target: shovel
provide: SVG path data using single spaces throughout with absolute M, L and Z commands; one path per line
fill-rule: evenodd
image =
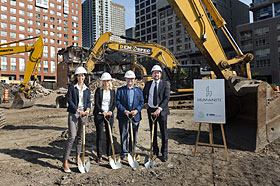
M 151 140 L 151 144 L 150 149 L 149 156 L 147 156 L 145 157 L 145 161 L 144 165 L 146 169 L 147 167 L 147 169 L 152 167 L 156 165 L 155 164 L 156 155 L 153 156 L 152 151 L 153 147 L 154 133 L 155 122 L 157 118 L 158 117 L 153 118 L 153 116 L 151 116 L 152 124 L 152 129 Z
M 108 126 L 109 133 L 110 137 L 111 146 L 112 150 L 112 153 L 113 155 L 109 157 L 109 163 L 112 169 L 118 169 L 122 167 L 122 165 L 120 161 L 120 157 L 118 155 L 118 158 L 115 154 L 114 146 L 113 141 L 112 133 L 110 124 L 109 120 L 110 122 L 111 117 L 110 116 L 108 120 L 105 115 L 104 118 Z
M 81 173 L 84 173 L 89 172 L 90 168 L 90 162 L 88 158 L 85 158 L 85 119 L 84 119 L 81 117 L 83 128 L 83 140 L 82 144 L 83 148 L 83 153 L 82 158 L 78 158 L 78 168 Z
M 130 154 L 129 152 L 128 157 L 128 161 L 129 165 L 133 168 L 137 168 L 139 165 L 136 159 L 136 155 L 134 151 L 134 140 L 133 131 L 132 124 L 132 120 L 134 116 L 130 117 L 129 115 L 128 117 L 130 125 L 130 134 L 132 149 L 132 153 Z

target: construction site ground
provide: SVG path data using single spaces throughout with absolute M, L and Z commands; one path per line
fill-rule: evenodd
M 95 144 L 96 132 L 93 121 L 89 122 L 86 129 L 86 156 L 90 157 L 91 161 L 91 168 L 89 172 L 85 174 L 81 174 L 78 170 L 73 158 L 75 154 L 74 148 L 71 154 L 70 165 L 72 173 L 68 174 L 63 172 L 61 168 L 62 164 L 61 162 L 65 140 L 65 131 L 67 128 L 67 118 L 68 114 L 65 108 L 55 109 L 55 103 L 56 94 L 55 92 L 47 96 L 36 99 L 36 105 L 30 108 L 18 110 L 8 109 L 9 104 L 0 104 L 6 116 L 6 126 L 0 130 L 0 185 L 11 185 L 15 186 L 30 185 L 123 185 L 221 185 L 280 185 L 280 163 L 279 159 L 280 151 L 280 140 L 278 139 L 260 152 L 253 152 L 243 151 L 237 148 L 229 148 L 229 161 L 225 161 L 225 152 L 223 148 L 215 148 L 215 153 L 213 154 L 210 147 L 200 146 L 198 148 L 197 156 L 193 157 L 194 148 L 198 126 L 193 120 L 193 111 L 185 109 L 171 109 L 171 114 L 168 119 L 169 151 L 169 158 L 167 162 L 163 162 L 159 159 L 156 159 L 156 166 L 150 169 L 144 168 L 143 164 L 145 155 L 147 155 L 150 147 L 150 136 L 147 117 L 146 110 L 142 111 L 142 118 L 137 139 L 137 152 L 141 157 L 141 162 L 138 168 L 132 169 L 125 160 L 122 169 L 112 170 L 109 165 L 107 160 L 105 165 L 98 165 L 96 162 L 96 148 Z M 118 122 L 115 120 L 113 131 L 117 154 L 120 152 L 120 142 L 118 126 Z M 208 140 L 208 129 L 205 125 L 202 129 L 201 140 Z M 220 142 L 219 138 L 214 140 Z

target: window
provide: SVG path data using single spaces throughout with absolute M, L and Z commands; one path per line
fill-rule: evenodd
M 62 16 L 62 13 L 61 12 L 57 12 L 57 16 Z
M 55 47 L 51 46 L 51 58 L 55 58 L 55 54 L 56 56 L 55 51 Z
M 10 24 L 10 29 L 12 30 L 16 30 L 16 25 L 12 24 Z
M 36 26 L 40 27 L 40 23 L 41 22 L 37 21 L 35 23 Z
M 35 32 L 36 34 L 40 34 L 40 32 L 41 34 L 40 29 L 36 29 Z
M 19 26 L 19 31 L 25 31 L 25 27 L 23 26 Z
M 25 39 L 25 35 L 23 34 L 19 34 L 19 39 Z
M 25 19 L 21 18 L 19 18 L 19 23 L 25 24 L 23 23 L 25 23 Z
M 16 6 L 16 1 L 11 0 L 10 3 L 10 5 Z
M 1 14 L 1 20 L 7 20 L 7 15 L 3 14 Z
M 44 60 L 43 63 L 43 72 L 46 73 L 48 72 L 48 61 Z
M 28 3 L 27 8 L 32 10 L 33 8 L 33 6 L 29 4 Z
M 51 29 L 55 29 L 55 25 L 51 24 L 50 27 Z
M 7 69 L 7 57 L 5 56 L 1 56 L 1 71 L 6 71 Z
M 57 33 L 57 37 L 61 38 L 62 36 L 62 34 L 61 33 Z
M 61 32 L 62 28 L 61 26 L 57 26 L 57 30 L 60 30 Z
M 57 19 L 57 23 L 60 24 L 62 23 L 62 20 L 61 19 Z
M 277 30 L 280 30 L 280 24 L 277 24 Z
M 50 10 L 50 14 L 53 15 L 56 13 L 52 10 Z
M 33 25 L 33 21 L 32 20 L 28 20 L 27 22 L 29 25 Z
M 24 16 L 25 15 L 25 11 L 23 10 L 19 10 L 19 14 Z
M 61 5 L 57 5 L 57 9 L 60 10 L 62 9 Z
M 7 37 L 7 32 L 5 31 L 1 31 L 1 36 Z
M 6 12 L 7 12 L 7 7 L 5 6 L 1 6 L 1 11 Z
M 29 27 L 28 27 L 27 31 L 30 33 L 33 33 L 33 28 Z
M 64 38 L 68 39 L 68 34 L 64 34 Z
M 48 16 L 44 15 L 43 16 L 43 20 L 46 21 L 48 20 Z
M 47 23 L 43 23 L 43 26 L 46 28 L 48 28 L 48 24 Z
M 38 72 L 41 72 L 41 60 L 38 65 L 39 65 L 38 70 Z
M 68 42 L 66 41 L 64 41 L 64 45 L 67 46 L 68 46 Z
M 55 39 L 50 39 L 50 43 L 53 44 L 55 43 Z
M 12 57 L 10 59 L 10 71 L 16 71 L 16 58 Z
M 48 31 L 44 30 L 43 33 L 44 35 L 48 35 Z
M 254 33 L 256 34 L 254 35 L 263 35 L 269 32 L 269 27 L 264 27 L 260 28 L 257 28 Z
M 55 18 L 54 17 L 50 17 L 50 21 L 53 22 L 55 21 Z
M 23 71 L 21 72 L 25 71 L 25 59 L 23 58 L 19 58 L 19 71 Z
M 55 32 L 50 32 L 50 36 L 55 36 Z
M 23 8 L 25 7 L 25 4 L 23 2 L 19 2 L 19 6 Z
M 50 3 L 50 8 L 55 8 L 55 4 L 54 3 Z
M 5 23 L 1 22 L 1 28 L 7 28 L 7 23 Z
M 56 70 L 55 66 L 55 64 L 56 66 L 55 61 L 51 61 L 51 73 L 55 73 L 55 68 Z
M 10 8 L 10 13 L 12 14 L 16 14 L 16 9 L 14 8 Z
M 27 12 L 27 16 L 29 17 L 33 17 L 33 13 L 31 12 Z
M 255 51 L 256 58 L 257 57 L 262 57 L 270 55 L 270 48 L 265 48 L 267 49 L 260 49 Z
M 16 33 L 12 32 L 10 32 L 10 37 L 12 38 L 16 38 Z
M 36 12 L 35 17 L 36 19 L 40 19 L 40 14 L 37 14 Z
M 48 57 L 48 46 L 44 46 L 43 53 L 43 57 Z

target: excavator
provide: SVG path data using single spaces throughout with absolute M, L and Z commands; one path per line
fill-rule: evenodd
M 111 32 L 107 32 L 102 35 L 98 39 L 93 47 L 93 48 L 85 63 L 86 68 L 88 72 L 92 72 L 97 65 L 104 65 L 105 63 L 102 59 L 106 51 L 115 51 L 125 53 L 133 54 L 139 56 L 144 56 L 155 60 L 159 62 L 164 68 L 167 77 L 170 82 L 171 86 L 171 103 L 174 104 L 170 106 L 178 105 L 178 101 L 185 102 L 184 106 L 193 106 L 193 79 L 201 79 L 200 65 L 180 65 L 174 55 L 166 48 L 156 43 L 144 42 L 121 43 L 110 40 L 110 39 L 113 34 Z M 134 60 L 133 71 L 136 67 L 141 70 L 144 77 L 147 75 L 145 68 Z M 118 70 L 117 73 L 121 73 Z
M 253 55 L 249 53 L 244 55 L 232 37 L 226 27 L 226 23 L 217 10 L 211 0 L 167 0 L 173 10 L 200 51 L 215 74 L 220 79 L 225 79 L 226 85 L 226 119 L 225 132 L 228 143 L 237 148 L 252 151 L 259 151 L 279 137 L 280 131 L 280 98 L 268 83 L 258 80 L 251 79 L 250 63 L 253 59 Z M 223 31 L 236 52 L 236 57 L 228 60 L 208 16 L 207 12 L 210 14 L 218 29 Z M 232 69 L 233 64 L 237 64 L 240 70 L 236 73 Z
M 11 107 L 12 108 L 18 109 L 30 107 L 34 105 L 34 100 L 33 100 L 31 95 L 36 80 L 39 67 L 39 63 L 41 59 L 43 51 L 44 45 L 43 38 L 40 36 L 36 37 L 30 38 L 19 40 L 18 40 L 0 44 L 0 56 L 26 52 L 30 52 L 27 64 L 26 65 L 23 82 L 21 82 L 19 91 L 15 94 L 15 97 Z M 23 46 L 9 46 L 9 45 L 18 43 L 30 40 L 35 40 L 33 39 L 37 39 L 35 43 L 31 46 L 27 45 Z M 33 73 L 34 71 L 34 84 L 30 85 L 28 84 Z M 7 47 L 2 47 L 5 46 Z

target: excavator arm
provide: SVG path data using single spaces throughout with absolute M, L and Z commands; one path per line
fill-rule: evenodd
M 273 91 L 272 87 L 265 82 L 251 79 L 250 62 L 253 58 L 253 54 L 243 54 L 228 31 L 225 26 L 225 22 L 216 9 L 211 0 L 168 0 L 168 2 L 198 48 L 218 78 L 222 78 L 226 80 L 226 112 L 227 124 L 225 125 L 227 141 L 237 147 L 243 149 L 257 151 L 262 149 L 280 136 L 280 112 L 279 108 L 280 102 L 280 97 Z M 238 56 L 228 60 L 209 19 L 206 13 L 206 9 L 213 19 L 217 27 L 222 29 L 229 41 L 232 45 Z M 231 68 L 232 64 L 238 64 L 240 68 L 238 77 Z
M 31 98 L 30 94 L 32 90 L 34 87 L 34 85 L 29 85 L 28 83 L 30 80 L 32 74 L 34 71 L 34 78 L 36 81 L 39 67 L 39 62 L 40 62 L 43 51 L 44 46 L 43 39 L 40 35 L 39 37 L 13 41 L 11 42 L 0 44 L 0 56 L 3 55 L 7 55 L 25 52 L 30 52 L 30 53 L 27 64 L 25 69 L 24 78 L 21 84 L 20 92 L 18 92 L 15 96 L 14 102 L 13 103 L 11 107 L 14 108 L 23 108 L 33 106 L 33 101 Z M 19 43 L 27 40 L 36 39 L 34 38 L 38 38 L 34 45 L 32 46 L 24 45 L 26 46 L 1 47 L 3 46 L 8 45 L 15 43 Z

